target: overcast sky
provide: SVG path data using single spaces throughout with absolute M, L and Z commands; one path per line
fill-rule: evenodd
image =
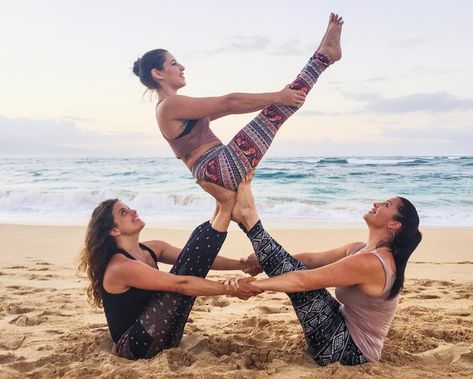
M 33 155 L 85 155 L 172 156 L 171 151 L 157 130 L 154 115 L 154 100 L 143 94 L 144 88 L 130 71 L 134 60 L 148 50 L 160 47 L 168 49 L 186 68 L 187 87 L 180 93 L 196 96 L 222 95 L 231 92 L 258 92 L 279 90 L 293 79 L 317 46 L 326 26 L 329 12 L 333 10 L 343 15 L 345 22 L 342 38 L 343 58 L 323 74 L 301 110 L 283 127 L 270 150 L 271 156 L 290 155 L 473 155 L 473 52 L 471 48 L 473 3 L 469 1 L 362 1 L 271 0 L 141 1 L 43 1 L 1 0 L 0 7 L 0 155 L 24 154 Z M 214 132 L 227 142 L 253 115 L 229 116 L 214 123 Z

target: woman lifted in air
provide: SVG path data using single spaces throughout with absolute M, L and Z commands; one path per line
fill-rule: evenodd
M 403 287 L 405 270 L 408 259 L 422 239 L 419 229 L 419 218 L 415 207 L 406 198 L 396 197 L 374 205 L 363 217 L 368 227 L 367 242 L 353 242 L 321 253 L 303 253 L 292 256 L 264 230 L 251 193 L 251 173 L 238 187 L 237 198 L 231 218 L 238 222 L 251 241 L 255 254 L 247 258 L 247 267 L 244 271 L 255 275 L 264 270 L 270 278 L 252 281 L 251 285 L 260 289 L 287 293 L 302 327 L 310 352 L 317 363 L 324 366 L 336 362 L 346 365 L 354 365 L 379 361 L 384 341 L 399 302 L 400 291 Z M 226 281 L 226 286 L 235 290 L 248 286 L 248 278 L 233 278 Z M 202 188 L 218 193 L 212 184 L 204 183 Z M 327 287 L 335 287 L 336 299 L 327 291 Z
M 158 100 L 156 108 L 156 118 L 161 132 L 172 148 L 177 158 L 182 159 L 196 179 L 214 183 L 229 189 L 236 190 L 237 186 L 246 175 L 254 170 L 266 152 L 280 127 L 304 103 L 305 97 L 325 69 L 341 58 L 340 38 L 343 22 L 341 17 L 332 13 L 329 18 L 328 27 L 319 47 L 294 81 L 279 92 L 254 94 L 242 93 L 233 93 L 222 96 L 200 98 L 177 95 L 178 90 L 185 86 L 184 68 L 167 50 L 159 49 L 149 51 L 135 62 L 133 71 L 147 88 L 157 92 Z M 262 110 L 253 120 L 237 133 L 235 137 L 225 146 L 209 127 L 210 121 L 231 114 L 240 114 L 252 112 Z

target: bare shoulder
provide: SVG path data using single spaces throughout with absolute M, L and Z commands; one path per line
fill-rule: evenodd
M 394 257 L 392 251 L 387 247 L 381 247 L 377 249 L 376 248 L 377 253 L 381 255 L 387 262 L 391 268 L 393 272 L 396 272 L 396 265 Z
M 156 255 L 159 258 L 164 250 L 168 244 L 167 242 L 160 240 L 148 240 L 150 241 L 146 241 L 142 242 L 142 244 L 151 249 Z
M 364 246 L 364 242 L 352 242 L 343 246 L 343 248 L 345 251 L 345 255 L 347 255 L 354 250 L 361 247 L 363 244 Z

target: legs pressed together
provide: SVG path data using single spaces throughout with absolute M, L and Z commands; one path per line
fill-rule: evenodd
M 217 146 L 204 153 L 195 163 L 192 169 L 193 176 L 199 180 L 211 182 L 235 191 L 242 179 L 256 168 L 271 144 L 278 130 L 287 119 L 296 112 L 299 108 L 273 104 L 266 107 L 247 125 L 236 134 L 229 144 Z M 340 38 L 343 21 L 338 15 L 331 14 L 326 32 L 317 50 L 291 85 L 292 89 L 301 90 L 306 94 L 312 89 L 321 74 L 328 66 L 341 58 Z
M 273 104 L 266 107 L 230 141 L 229 145 L 221 145 L 213 148 L 205 153 L 197 160 L 192 169 L 193 176 L 198 179 L 215 183 L 229 189 L 235 190 L 242 179 L 257 166 L 270 146 L 278 130 L 287 119 L 296 112 L 299 108 Z M 306 94 L 313 87 L 321 73 L 327 68 L 330 63 L 329 59 L 323 54 L 315 53 L 304 68 L 291 85 L 291 89 L 303 90 Z
M 116 345 L 116 351 L 118 355 L 129 359 L 149 358 L 166 349 L 178 346 L 181 340 L 186 322 L 196 298 L 178 293 L 157 291 L 134 324 L 124 333 Z M 191 275 L 205 278 L 228 233 L 215 230 L 209 222 L 205 222 L 196 228 L 190 237 L 170 272 L 177 275 Z
M 288 294 L 303 330 L 310 351 L 315 361 L 320 365 L 324 366 L 332 363 L 339 362 L 345 365 L 355 365 L 366 363 L 366 359 L 354 343 L 349 333 L 344 319 L 341 313 L 339 302 L 325 289 L 315 290 Z M 259 220 L 247 234 L 253 246 L 256 255 L 266 274 L 271 277 L 289 272 L 308 269 L 302 263 L 295 259 L 265 231 Z

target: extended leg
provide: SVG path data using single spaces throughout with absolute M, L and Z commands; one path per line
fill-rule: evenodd
M 151 357 L 164 349 L 178 346 L 182 337 L 183 331 L 196 297 L 175 293 L 157 291 L 143 311 L 138 319 L 123 335 L 118 342 L 116 348 L 118 354 L 129 359 L 135 359 Z M 176 263 L 172 268 L 170 272 L 177 275 L 190 275 L 202 277 L 206 276 L 226 237 L 226 233 L 214 229 L 210 223 L 206 222 L 196 228 L 183 249 Z
M 315 290 L 288 294 L 301 325 L 310 350 L 315 360 L 321 365 L 325 365 L 338 361 L 344 364 L 359 364 L 367 361 L 353 343 L 340 310 L 340 305 L 336 299 L 332 297 L 326 289 Z M 236 202 L 232 215 L 234 219 L 239 222 L 250 240 L 256 255 L 266 274 L 271 277 L 293 271 L 306 270 L 304 264 L 293 257 L 265 231 L 259 219 L 251 189 L 251 175 L 242 181 L 238 188 Z
M 235 191 L 242 179 L 257 166 L 269 148 L 278 130 L 287 119 L 299 109 L 299 108 L 273 104 L 266 107 L 225 146 L 220 146 L 208 152 L 199 158 L 191 170 L 195 178 L 215 183 Z M 303 91 L 307 94 L 312 88 L 320 75 L 329 65 L 341 57 L 340 46 L 340 35 L 343 22 L 340 18 L 331 15 L 328 28 L 319 48 L 292 83 L 291 88 Z
M 288 294 L 301 325 L 310 351 L 318 364 L 325 365 L 339 361 L 343 364 L 348 364 L 352 365 L 365 363 L 366 360 L 353 342 L 349 333 L 345 322 L 340 310 L 340 303 L 325 289 L 315 290 Z M 294 258 L 265 231 L 262 225 L 259 221 L 247 234 L 251 241 L 256 255 L 267 275 L 271 276 L 280 275 L 287 272 L 307 269 L 302 263 Z

